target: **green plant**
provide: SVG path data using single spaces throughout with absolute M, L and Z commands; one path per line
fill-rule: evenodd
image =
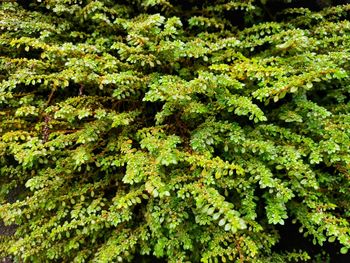
M 15 236 L 0 236 L 0 256 L 12 256 L 19 262 L 107 262 L 132 261 L 136 256 L 151 255 L 167 262 L 279 262 L 309 260 L 308 251 L 277 251 L 273 248 L 280 241 L 276 227 L 289 218 L 300 225 L 300 231 L 321 246 L 326 242 L 339 242 L 342 253 L 347 253 L 350 246 L 350 197 L 349 192 L 350 148 L 350 79 L 350 38 L 349 5 L 330 7 L 317 12 L 304 8 L 288 8 L 272 14 L 262 1 L 203 1 L 147 0 L 120 1 L 104 0 L 37 0 L 20 4 L 13 2 L 1 2 L 0 99 L 0 218 L 7 224 L 18 225 Z M 15 203 L 7 201 L 9 193 L 21 185 L 27 187 Z

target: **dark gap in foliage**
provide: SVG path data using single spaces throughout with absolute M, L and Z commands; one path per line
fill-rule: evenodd
M 160 259 L 154 256 L 150 255 L 144 255 L 136 254 L 133 260 L 132 259 L 132 263 L 164 263 L 164 259 Z
M 18 201 L 23 200 L 25 196 L 28 192 L 28 190 L 25 186 L 24 184 L 20 184 L 22 185 L 17 185 L 17 187 L 13 189 L 11 189 L 7 197 L 7 201 L 10 203 L 15 203 L 18 199 Z
M 336 5 L 340 5 L 350 3 L 350 1 L 346 0 L 334 0 L 336 1 L 328 0 L 307 0 L 309 1 L 301 0 L 288 1 L 278 0 L 269 0 L 265 5 L 267 9 L 271 14 L 275 16 L 276 14 L 282 10 L 289 8 L 307 8 L 313 11 L 319 11 L 327 7 Z
M 286 219 L 284 225 L 277 225 L 276 228 L 280 236 L 280 240 L 278 244 L 274 247 L 274 251 L 278 252 L 298 250 L 300 249 L 308 252 L 312 259 L 308 262 L 313 263 L 320 263 L 322 262 L 327 263 L 327 255 L 329 255 L 330 263 L 346 263 L 350 262 L 350 254 L 344 255 L 340 254 L 340 250 L 341 246 L 337 243 L 325 243 L 325 245 L 321 247 L 313 244 L 310 236 L 307 238 L 304 237 L 302 233 L 299 232 L 300 224 L 293 224 L 291 219 Z

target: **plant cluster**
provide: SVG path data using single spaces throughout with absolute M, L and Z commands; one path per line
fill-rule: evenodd
M 0 5 L 0 219 L 7 225 L 17 225 L 14 236 L 0 236 L 0 257 L 11 256 L 18 262 L 139 262 L 148 255 L 169 262 L 297 262 L 310 259 L 308 251 L 279 251 L 274 249 L 281 239 L 276 227 L 290 220 L 300 226 L 300 232 L 320 246 L 327 242 L 337 242 L 345 255 L 350 247 L 350 79 L 350 5 L 330 5 L 322 10 L 314 11 L 304 7 L 282 8 L 277 13 L 269 10 L 268 1 L 248 0 L 185 1 L 169 0 L 39 0 L 35 1 L 3 1 Z M 15 202 L 9 201 L 9 195 L 20 186 L 25 188 Z

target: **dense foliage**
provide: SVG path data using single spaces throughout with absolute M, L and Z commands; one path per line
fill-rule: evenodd
M 12 256 L 17 262 L 94 262 L 141 261 L 147 255 L 169 262 L 283 262 L 308 260 L 312 255 L 306 251 L 287 251 L 274 249 L 281 239 L 277 227 L 289 220 L 300 226 L 300 232 L 320 246 L 329 242 L 338 242 L 344 255 L 350 247 L 350 101 L 350 5 L 332 5 L 331 1 L 316 1 L 308 6 L 298 7 L 301 1 L 296 1 L 220 0 L 213 1 L 141 0 L 124 1 L 112 0 L 39 0 L 35 1 L 2 1 L 0 9 L 0 203 L 0 218 L 7 225 L 17 225 L 14 236 L 0 236 L 0 257 Z M 11 192 L 22 189 L 15 202 L 10 200 Z

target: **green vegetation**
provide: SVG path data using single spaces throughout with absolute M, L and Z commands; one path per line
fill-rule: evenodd
M 16 262 L 141 262 L 151 257 L 167 262 L 299 262 L 313 257 L 308 251 L 275 249 L 280 242 L 279 227 L 289 220 L 300 226 L 300 232 L 319 246 L 333 241 L 341 247 L 341 253 L 346 254 L 350 248 L 350 78 L 350 5 L 335 5 L 325 0 L 322 6 L 292 7 L 302 1 L 292 1 L 226 0 L 209 1 L 145 0 L 120 1 L 114 0 L 38 0 L 34 1 L 2 1 L 0 9 L 0 218 L 7 225 L 17 224 L 17 230 L 14 236 L 0 236 L 0 257 L 12 256 Z M 24 190 L 13 203 L 8 200 L 12 191 L 25 186 Z

